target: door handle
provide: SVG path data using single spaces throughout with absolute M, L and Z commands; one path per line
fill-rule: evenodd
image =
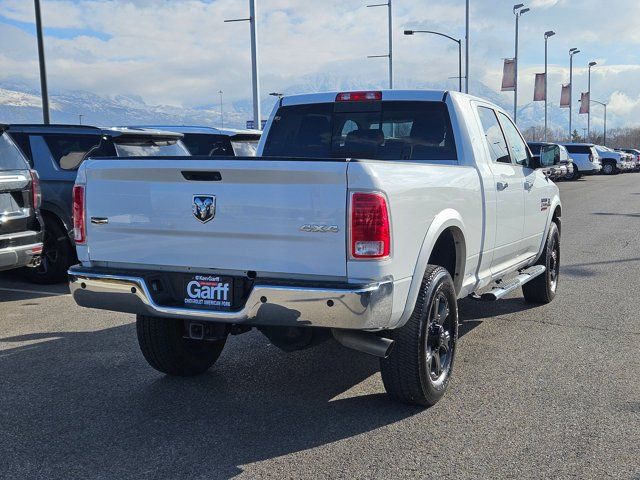
M 525 190 L 530 191 L 533 187 L 533 183 L 528 181 L 525 181 L 524 186 Z
M 104 217 L 91 217 L 91 223 L 95 225 L 105 225 L 109 223 L 109 222 L 108 218 Z
M 497 189 L 498 191 L 502 191 L 506 189 L 510 185 L 506 182 L 497 182 Z

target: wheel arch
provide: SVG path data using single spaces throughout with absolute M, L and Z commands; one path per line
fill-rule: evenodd
M 412 313 L 418 296 L 424 273 L 430 262 L 443 267 L 449 271 L 454 283 L 456 294 L 460 292 L 465 274 L 467 254 L 466 230 L 464 222 L 459 212 L 453 209 L 446 209 L 435 216 L 425 235 L 416 263 L 404 310 L 395 328 L 401 327 L 408 320 Z

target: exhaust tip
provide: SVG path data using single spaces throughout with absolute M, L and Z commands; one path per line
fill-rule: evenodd
M 378 336 L 376 333 L 370 332 L 351 330 L 332 329 L 332 333 L 335 339 L 342 345 L 348 348 L 372 355 L 381 358 L 387 358 L 393 350 L 394 341 L 387 338 Z

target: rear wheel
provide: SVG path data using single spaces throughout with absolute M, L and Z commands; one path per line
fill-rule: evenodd
M 381 361 L 381 372 L 386 391 L 392 397 L 405 403 L 430 407 L 441 399 L 446 391 L 452 374 L 458 334 L 458 316 L 456 292 L 453 282 L 447 270 L 439 266 L 429 265 L 424 275 L 420 291 L 412 316 L 404 326 L 390 332 L 390 338 L 394 340 L 394 346 L 390 355 Z
M 226 342 L 226 336 L 217 340 L 195 340 L 185 337 L 186 332 L 183 320 L 162 318 L 138 315 L 136 320 L 137 334 L 139 345 L 144 357 L 153 368 L 163 373 L 174 376 L 194 376 L 205 372 L 214 364 L 219 357 Z
M 565 180 L 572 181 L 579 179 L 581 175 L 577 167 L 574 164 L 573 169 L 573 170 L 570 174 L 569 172 L 564 176 Z
M 65 230 L 59 221 L 50 217 L 45 217 L 44 222 L 43 251 L 40 266 L 33 268 L 27 268 L 23 269 L 23 274 L 28 281 L 38 284 L 52 284 L 64 282 L 67 278 L 67 271 L 70 265 L 74 263 L 75 256 L 74 249 Z
M 544 251 L 540 258 L 536 264 L 546 266 L 546 272 L 522 286 L 524 296 L 526 301 L 533 303 L 550 303 L 555 297 L 559 278 L 560 258 L 560 236 L 558 228 L 555 222 L 551 222 Z

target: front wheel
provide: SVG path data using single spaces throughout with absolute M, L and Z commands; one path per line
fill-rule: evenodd
M 526 301 L 533 303 L 539 303 L 546 304 L 551 302 L 555 297 L 558 285 L 560 264 L 560 237 L 559 230 L 555 222 L 551 222 L 544 250 L 540 258 L 536 263 L 538 265 L 545 265 L 546 271 L 531 281 L 522 286 L 523 293 Z
M 226 342 L 226 337 L 216 340 L 194 340 L 186 337 L 184 322 L 179 320 L 138 315 L 136 319 L 137 335 L 140 348 L 149 365 L 160 372 L 174 376 L 192 376 L 204 373 L 214 364 L 220 355 Z
M 392 397 L 404 403 L 429 407 L 438 402 L 445 393 L 452 375 L 458 335 L 458 318 L 457 299 L 454 284 L 447 270 L 439 266 L 429 265 L 425 272 L 414 310 L 410 318 L 404 326 L 390 332 L 390 337 L 394 342 L 394 347 L 390 355 L 381 361 L 381 375 L 387 393 Z
M 603 165 L 602 169 L 602 173 L 605 175 L 612 175 L 618 173 L 616 165 L 610 162 L 608 162 Z

